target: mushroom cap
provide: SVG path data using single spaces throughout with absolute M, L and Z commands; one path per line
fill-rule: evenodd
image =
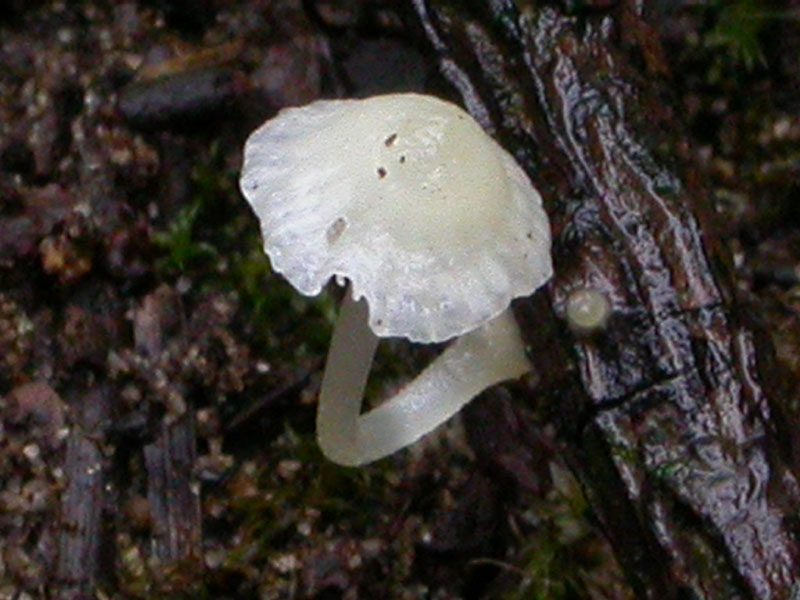
M 417 94 L 392 94 L 361 100 L 321 100 L 302 107 L 285 109 L 250 135 L 245 146 L 240 188 L 261 222 L 265 250 L 275 271 L 282 273 L 297 290 L 306 295 L 317 295 L 332 276 L 349 279 L 354 299 L 367 298 L 370 325 L 378 337 L 399 336 L 419 342 L 439 342 L 470 331 L 501 313 L 515 297 L 529 295 L 552 275 L 549 225 L 540 197 L 519 165 L 461 108 L 436 98 Z

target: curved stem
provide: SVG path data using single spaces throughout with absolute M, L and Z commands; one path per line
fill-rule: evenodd
M 322 381 L 317 414 L 317 435 L 319 444 L 326 457 L 339 464 L 354 465 L 364 462 L 357 459 L 363 452 L 363 443 L 358 440 L 358 423 L 364 390 L 379 339 L 368 326 L 368 309 L 365 299 L 354 302 L 348 288 L 343 298 L 338 319 L 333 332 Z
M 368 310 L 365 301 L 354 302 L 347 292 L 334 332 L 323 377 L 317 419 L 318 440 L 324 454 L 331 460 L 340 464 L 354 466 L 377 460 L 412 443 L 451 417 L 472 398 L 485 389 L 501 381 L 519 377 L 530 370 L 516 323 L 508 310 L 479 328 L 460 337 L 400 392 L 369 412 L 361 414 L 363 393 L 378 341 L 367 325 Z

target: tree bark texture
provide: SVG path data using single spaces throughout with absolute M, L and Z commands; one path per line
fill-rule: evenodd
M 442 71 L 461 94 L 468 109 L 520 161 L 542 193 L 552 223 L 555 276 L 543 293 L 517 302 L 515 309 L 541 382 L 529 400 L 549 403 L 558 426 L 567 460 L 584 487 L 589 502 L 640 598 L 737 598 L 790 599 L 800 593 L 800 546 L 795 512 L 800 498 L 796 467 L 780 442 L 785 424 L 776 419 L 779 390 L 765 389 L 763 374 L 772 358 L 736 304 L 729 262 L 710 225 L 710 198 L 681 164 L 688 152 L 666 89 L 667 65 L 641 2 L 624 1 L 572 15 L 554 3 L 501 0 L 412 0 L 425 35 L 440 58 Z M 567 298 L 581 288 L 601 292 L 611 303 L 613 314 L 603 330 L 589 337 L 571 333 L 564 320 Z

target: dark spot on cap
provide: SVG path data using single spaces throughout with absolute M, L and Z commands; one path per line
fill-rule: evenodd
M 527 232 L 526 236 L 528 239 L 532 239 L 533 237 L 533 236 L 532 232 Z
M 393 133 L 385 139 L 384 143 L 386 147 L 390 147 L 394 144 L 397 139 L 397 133 Z
M 383 320 L 381 319 L 377 319 L 376 321 L 376 325 L 381 326 L 383 324 Z
M 387 174 L 387 173 L 386 169 L 382 167 L 378 167 L 377 172 L 380 179 L 383 179 Z
M 334 221 L 330 224 L 326 232 L 327 240 L 329 244 L 333 244 L 338 241 L 341 236 L 347 227 L 347 221 L 343 217 L 339 217 Z
M 405 155 L 401 155 L 399 159 L 400 164 L 405 163 L 406 159 Z

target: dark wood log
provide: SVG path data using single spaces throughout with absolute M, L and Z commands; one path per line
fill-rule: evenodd
M 797 472 L 781 442 L 786 425 L 774 417 L 780 386 L 765 384 L 771 356 L 736 302 L 728 258 L 713 234 L 709 198 L 685 165 L 686 141 L 666 90 L 666 66 L 656 33 L 635 1 L 597 3 L 591 11 L 570 15 L 556 3 L 501 0 L 412 0 L 415 11 L 430 44 L 440 57 L 442 71 L 459 91 L 472 114 L 514 154 L 540 188 L 553 225 L 555 276 L 543 293 L 516 303 L 516 313 L 542 382 L 528 400 L 548 403 L 559 429 L 565 455 L 639 597 L 645 598 L 753 598 L 796 599 L 800 580 L 800 549 L 795 508 L 800 500 Z M 570 295 L 581 289 L 596 290 L 609 300 L 614 312 L 603 330 L 589 337 L 574 334 L 565 323 L 565 306 Z
M 65 600 L 89 597 L 109 565 L 101 550 L 109 541 L 103 526 L 103 512 L 109 499 L 106 485 L 109 481 L 109 461 L 102 451 L 102 429 L 110 414 L 112 395 L 111 386 L 99 385 L 82 394 L 77 393 L 70 403 L 73 410 L 73 427 L 67 439 L 64 466 L 66 485 L 62 497 L 62 506 L 58 532 L 58 557 L 56 567 L 56 583 L 50 591 L 54 598 Z
M 202 536 L 202 519 L 199 497 L 199 484 L 195 480 L 196 441 L 194 417 L 191 408 L 183 406 L 183 413 L 166 416 L 158 426 L 158 432 L 154 441 L 144 447 L 144 461 L 147 474 L 147 495 L 152 525 L 154 555 L 164 564 L 200 556 Z M 180 310 L 177 297 L 170 288 L 163 287 L 146 297 L 134 317 L 134 339 L 137 352 L 155 361 L 163 350 L 165 330 L 174 325 Z M 174 397 L 185 397 L 185 389 L 182 385 L 173 390 Z
M 199 496 L 199 484 L 193 484 L 194 479 L 193 470 L 196 457 L 195 426 L 193 416 L 187 413 L 172 423 L 162 423 L 156 441 L 143 449 L 148 478 L 148 499 L 153 527 L 153 553 L 165 564 L 192 557 L 196 558 L 200 556 L 202 536 Z

